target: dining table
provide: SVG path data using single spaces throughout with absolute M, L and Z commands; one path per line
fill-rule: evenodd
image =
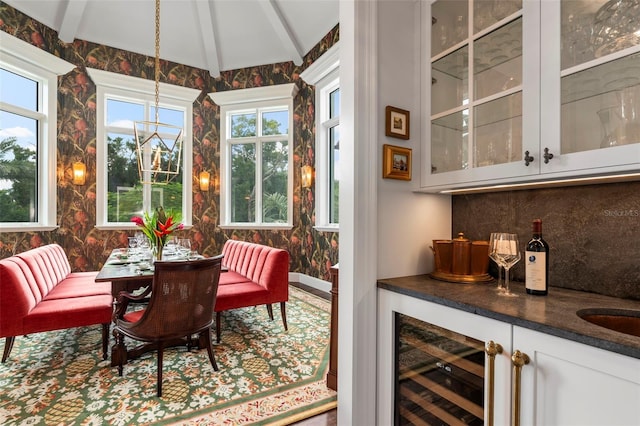
M 121 291 L 134 292 L 139 289 L 148 287 L 152 283 L 154 274 L 153 262 L 153 258 L 150 252 L 140 251 L 134 251 L 124 248 L 115 248 L 110 254 L 95 279 L 96 282 L 111 282 L 111 290 L 114 300 Z M 164 249 L 162 261 L 180 261 L 201 259 L 205 257 L 194 252 L 185 254 L 178 251 Z
M 115 248 L 110 254 L 95 279 L 96 282 L 111 282 L 111 291 L 115 301 L 122 290 L 132 293 L 142 289 L 141 293 L 152 284 L 154 275 L 153 258 L 149 253 L 141 252 L 131 252 L 127 249 Z M 127 359 L 136 359 L 146 352 L 157 350 L 157 342 L 147 342 L 132 348 L 127 349 Z M 175 251 L 168 250 L 163 253 L 163 261 L 180 261 L 202 259 L 205 257 L 193 252 L 186 255 Z M 182 345 L 189 341 L 183 339 L 175 339 L 175 341 L 167 343 L 167 347 Z M 113 354 L 112 348 L 111 366 L 115 366 Z

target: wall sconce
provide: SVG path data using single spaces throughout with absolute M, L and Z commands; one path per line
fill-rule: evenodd
M 75 185 L 85 185 L 86 179 L 86 166 L 82 161 L 77 161 L 72 164 L 73 176 L 72 183 Z
M 215 194 L 219 194 L 220 192 L 220 178 L 218 173 L 215 173 L 213 177 L 213 181 L 214 191 Z
M 206 171 L 201 171 L 199 175 L 199 185 L 200 191 L 209 191 L 210 181 L 210 173 Z
M 303 165 L 301 168 L 301 184 L 303 188 L 309 188 L 312 186 L 313 176 L 313 168 L 309 165 Z

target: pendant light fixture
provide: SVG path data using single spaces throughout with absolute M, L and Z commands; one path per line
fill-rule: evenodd
M 159 92 L 160 62 L 160 0 L 155 0 L 155 7 L 155 121 L 134 121 L 134 130 L 140 179 L 143 184 L 166 184 L 179 174 L 182 150 L 183 136 L 183 129 L 175 125 L 160 123 Z

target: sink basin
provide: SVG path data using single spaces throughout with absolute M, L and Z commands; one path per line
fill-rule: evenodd
M 629 310 L 610 308 L 591 308 L 579 310 L 576 313 L 579 317 L 593 324 L 615 331 L 640 337 L 640 310 Z

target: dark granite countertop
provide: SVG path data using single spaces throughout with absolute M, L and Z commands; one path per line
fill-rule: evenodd
M 548 334 L 640 359 L 640 337 L 630 335 L 614 331 L 589 323 L 576 315 L 576 310 L 588 308 L 607 308 L 640 310 L 640 301 L 612 297 L 561 288 L 551 287 L 547 296 L 535 296 L 526 294 L 523 282 L 511 282 L 511 289 L 519 297 L 506 298 L 496 295 L 496 282 L 482 283 L 451 283 L 435 280 L 426 275 L 419 275 L 378 280 L 378 287 L 397 293 L 428 301 Z

